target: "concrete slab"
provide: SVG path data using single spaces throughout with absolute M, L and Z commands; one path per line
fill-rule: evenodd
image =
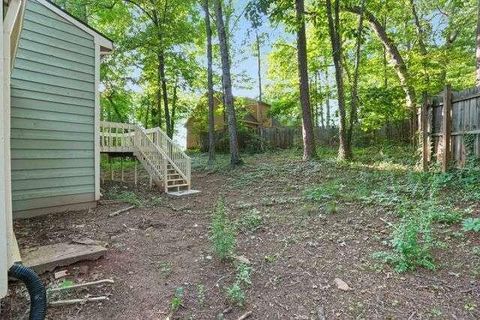
M 183 191 L 171 192 L 166 193 L 171 196 L 177 197 L 181 197 L 191 195 L 200 193 L 200 191 L 198 190 L 187 190 Z
M 94 244 L 62 243 L 55 244 L 31 248 L 22 250 L 23 265 L 31 268 L 39 274 L 54 270 L 55 268 L 67 266 L 80 261 L 93 260 L 97 260 L 105 254 L 107 250 L 105 247 Z

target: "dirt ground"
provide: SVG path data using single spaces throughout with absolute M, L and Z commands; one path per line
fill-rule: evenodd
M 132 184 L 106 181 L 103 187 L 106 195 L 130 189 L 142 200 L 142 205 L 131 211 L 111 218 L 108 214 L 127 205 L 122 203 L 101 205 L 96 210 L 72 212 L 16 222 L 15 229 L 21 247 L 55 243 L 84 237 L 107 243 L 107 255 L 98 261 L 79 263 L 67 268 L 72 276 L 67 277 L 75 283 L 110 278 L 116 283 L 73 292 L 55 299 L 106 295 L 110 300 L 97 303 L 49 308 L 48 319 L 166 319 L 170 312 L 172 298 L 179 286 L 185 291 L 180 306 L 172 319 L 237 319 L 247 312 L 252 311 L 251 319 L 480 319 L 479 256 L 473 254 L 471 248 L 480 245 L 478 233 L 455 237 L 459 226 L 448 226 L 438 231 L 444 234 L 447 249 L 434 252 L 439 267 L 434 272 L 420 268 L 415 271 L 398 273 L 388 266 L 372 258 L 373 253 L 384 250 L 391 230 L 389 222 L 395 219 L 389 209 L 379 205 L 340 201 L 332 215 L 324 207 L 308 202 L 303 195 L 305 188 L 341 174 L 341 168 L 320 163 L 306 163 L 280 154 L 249 156 L 246 165 L 236 170 L 196 171 L 193 176 L 194 188 L 200 190 L 200 194 L 183 198 L 172 198 L 151 189 L 144 183 L 136 187 Z M 246 289 L 246 302 L 243 307 L 231 306 L 226 298 L 225 288 L 233 283 L 236 271 L 232 264 L 219 261 L 213 253 L 208 237 L 212 211 L 219 196 L 224 196 L 232 219 L 236 219 L 253 210 L 263 218 L 259 229 L 238 231 L 236 254 L 246 257 L 253 265 L 252 285 Z M 2 319 L 24 319 L 28 303 L 24 288 L 14 284 L 9 298 L 5 301 Z M 63 280 L 55 280 L 52 272 L 41 276 L 49 286 L 58 286 Z M 343 280 L 352 290 L 341 291 L 334 282 L 336 278 Z

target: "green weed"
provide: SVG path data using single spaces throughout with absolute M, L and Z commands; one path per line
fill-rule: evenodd
M 244 291 L 238 282 L 236 282 L 230 286 L 226 288 L 227 298 L 230 303 L 238 306 L 243 307 L 245 302 L 246 296 L 245 292 Z
M 237 223 L 239 227 L 239 229 L 243 231 L 244 232 L 253 232 L 259 229 L 263 223 L 263 219 L 261 215 L 259 210 L 255 209 L 251 209 L 246 213 L 241 216 Z
M 435 270 L 435 263 L 431 251 L 433 244 L 431 225 L 431 221 L 428 217 L 422 216 L 414 216 L 404 217 L 400 223 L 395 228 L 392 239 L 390 243 L 394 252 L 382 252 L 374 254 L 374 257 L 382 260 L 387 263 L 392 264 L 397 272 L 402 272 L 416 269 L 418 267 L 423 267 L 431 270 Z
M 205 286 L 202 284 L 198 284 L 196 287 L 196 291 L 198 302 L 200 306 L 204 306 L 205 300 Z
M 252 284 L 251 279 L 252 267 L 247 264 L 243 263 L 239 263 L 236 268 L 236 281 L 240 284 L 241 284 L 249 286 Z
M 171 313 L 174 313 L 179 310 L 179 309 L 183 304 L 184 288 L 182 287 L 178 287 L 175 292 L 175 294 L 171 301 L 170 305 Z
M 171 274 L 172 272 L 172 268 L 171 263 L 167 262 L 160 262 L 159 266 L 160 268 L 160 273 L 163 278 L 168 278 Z
M 480 232 L 480 218 L 468 218 L 463 221 L 463 230 L 466 231 Z
M 220 199 L 217 203 L 213 216 L 210 231 L 210 239 L 212 243 L 213 250 L 222 261 L 230 260 L 234 253 L 236 242 L 236 237 L 235 230 L 234 226 L 227 216 L 226 208 L 224 199 Z
M 128 203 L 137 207 L 141 207 L 143 203 L 142 201 L 134 192 L 130 191 L 117 191 L 114 187 L 108 194 L 108 198 L 115 200 L 124 201 L 122 202 Z

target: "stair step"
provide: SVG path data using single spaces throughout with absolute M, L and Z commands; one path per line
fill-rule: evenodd
M 178 181 L 178 183 L 169 183 L 172 181 L 168 181 L 167 184 L 168 187 L 172 187 L 181 186 L 188 185 L 185 181 L 181 180 L 183 181 Z
M 186 187 L 190 186 L 188 184 L 184 183 L 185 184 L 170 185 L 167 186 L 168 189 L 175 188 Z

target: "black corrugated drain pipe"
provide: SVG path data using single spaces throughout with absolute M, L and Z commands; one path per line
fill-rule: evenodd
M 20 264 L 14 264 L 9 270 L 8 275 L 13 278 L 17 279 L 23 282 L 26 286 L 30 296 L 30 320 L 44 320 L 46 315 L 47 306 L 47 302 L 46 293 L 45 287 L 38 275 L 32 270 Z

